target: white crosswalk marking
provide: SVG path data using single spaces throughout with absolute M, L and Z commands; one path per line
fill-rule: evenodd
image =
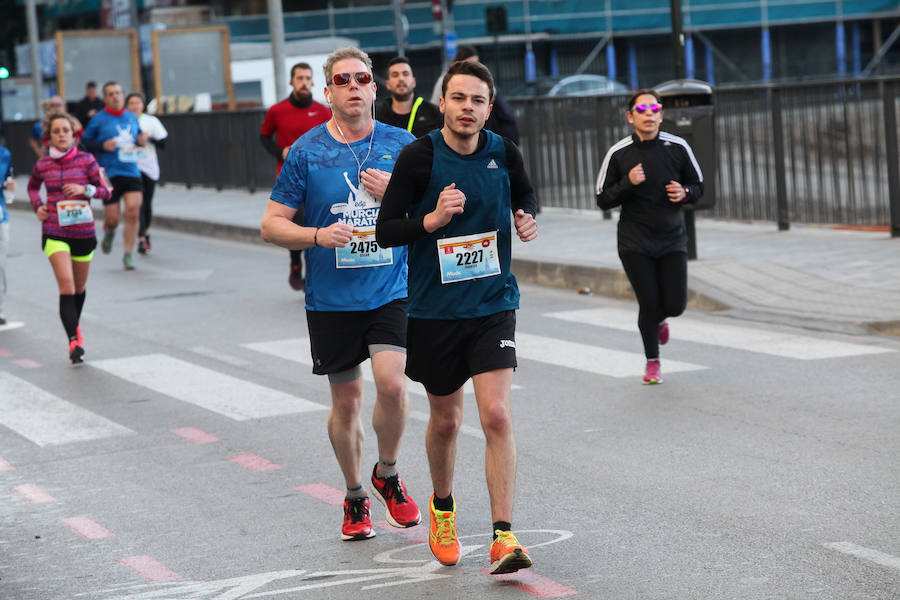
M 152 354 L 127 358 L 92 361 L 90 365 L 133 383 L 185 402 L 190 403 L 238 421 L 318 410 L 326 410 L 325 406 L 269 388 L 162 354 Z
M 134 431 L 62 399 L 26 381 L 6 372 L 0 371 L 0 424 L 12 430 L 40 446 L 56 445 L 133 434 Z
M 517 358 L 528 359 L 558 366 L 580 370 L 611 377 L 622 378 L 641 376 L 646 363 L 643 354 L 620 351 L 547 337 L 516 332 L 516 346 Z M 704 369 L 708 367 L 672 360 L 664 360 L 664 373 L 691 371 Z
M 679 316 L 671 322 L 673 339 L 726 347 L 753 352 L 804 360 L 813 360 L 894 352 L 892 349 L 837 341 L 762 329 L 745 327 L 718 322 L 714 323 Z M 548 313 L 543 316 L 589 325 L 637 332 L 637 311 L 612 308 L 591 309 Z M 670 361 L 666 359 L 664 366 L 671 372 Z
M 292 338 L 276 341 L 245 344 L 244 347 L 254 351 L 278 357 L 283 359 L 308 365 L 312 365 L 309 342 L 309 338 Z M 424 386 L 418 382 L 408 381 L 408 392 L 423 396 L 427 396 Z M 371 368 L 371 362 L 367 360 L 362 367 L 364 381 L 374 382 L 374 377 Z M 470 379 L 464 386 L 464 393 L 474 395 L 474 387 Z M 521 389 L 521 386 L 513 384 L 512 389 Z

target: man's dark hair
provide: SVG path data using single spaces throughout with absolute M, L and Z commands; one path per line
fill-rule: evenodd
M 85 86 L 87 88 L 96 88 L 97 86 L 96 82 L 94 81 L 88 81 Z
M 105 97 L 106 91 L 106 89 L 111 86 L 122 86 L 116 81 L 112 81 L 112 80 L 105 83 L 102 88 L 102 92 Z
M 658 93 L 654 90 L 650 89 L 639 89 L 634 92 L 628 101 L 627 110 L 631 111 L 635 105 L 637 98 L 642 95 L 652 95 L 656 99 L 657 103 L 662 104 L 662 100 Z
M 470 45 L 459 45 L 456 53 L 454 57 L 453 62 L 462 61 L 470 58 L 479 55 L 478 50 L 474 46 Z
M 488 68 L 480 62 L 470 61 L 457 61 L 450 65 L 447 72 L 442 81 L 442 96 L 445 96 L 448 84 L 451 78 L 455 75 L 460 74 L 473 76 L 479 78 L 487 84 L 489 91 L 489 102 L 493 103 L 494 95 L 494 83 L 493 78 Z
M 391 67 L 397 64 L 405 64 L 411 67 L 409 60 L 405 57 L 397 56 L 390 60 L 387 67 L 387 71 L 389 71 Z
M 290 78 L 293 79 L 296 70 L 301 69 L 306 70 L 313 71 L 312 66 L 305 62 L 299 62 L 292 66 L 290 72 Z

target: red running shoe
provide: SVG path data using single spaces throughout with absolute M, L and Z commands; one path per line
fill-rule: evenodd
M 342 527 L 342 540 L 346 541 L 367 539 L 375 536 L 371 523 L 368 497 L 354 499 L 345 499 L 344 504 L 344 519 Z
M 373 495 L 386 506 L 386 520 L 395 527 L 404 528 L 412 527 L 418 524 L 421 519 L 419 510 L 414 500 L 408 496 L 405 486 L 398 475 L 385 478 L 377 477 L 377 463 L 371 477 Z
M 84 350 L 77 339 L 69 341 L 69 353 L 70 359 L 73 364 L 78 364 L 83 362 L 82 357 L 84 354 Z
M 670 330 L 667 321 L 663 321 L 659 326 L 658 341 L 660 345 L 664 345 L 668 342 L 670 335 Z
M 660 364 L 659 360 L 653 360 L 651 361 L 647 361 L 645 374 L 643 377 L 643 385 L 659 384 L 663 382 L 660 370 Z
M 79 346 L 84 347 L 84 341 L 81 330 L 80 325 L 78 325 L 77 328 L 77 341 Z
M 296 291 L 300 291 L 305 289 L 305 279 L 303 273 L 302 264 L 298 263 L 299 264 L 292 264 L 290 268 L 289 280 L 289 284 L 292 289 Z

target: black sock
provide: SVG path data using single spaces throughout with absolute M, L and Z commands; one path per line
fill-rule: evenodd
M 492 539 L 497 539 L 496 530 L 505 531 L 511 531 L 511 522 L 498 521 L 493 523 Z
M 453 500 L 452 493 L 445 498 L 439 498 L 436 494 L 434 497 L 433 504 L 435 509 L 443 511 L 452 511 L 454 503 Z
M 70 341 L 77 338 L 77 329 L 78 319 L 75 295 L 69 294 L 60 294 L 59 307 L 59 314 L 67 335 Z
M 75 304 L 77 311 L 77 319 L 76 326 L 80 322 L 80 318 L 86 297 L 86 289 L 79 294 L 74 295 Z

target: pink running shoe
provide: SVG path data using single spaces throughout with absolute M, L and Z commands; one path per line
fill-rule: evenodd
M 664 345 L 668 342 L 670 335 L 669 325 L 668 325 L 667 321 L 663 321 L 659 326 L 658 337 L 658 341 L 660 345 Z
M 660 370 L 660 364 L 659 360 L 650 360 L 652 361 L 647 361 L 645 374 L 643 377 L 643 385 L 659 384 L 663 382 Z

